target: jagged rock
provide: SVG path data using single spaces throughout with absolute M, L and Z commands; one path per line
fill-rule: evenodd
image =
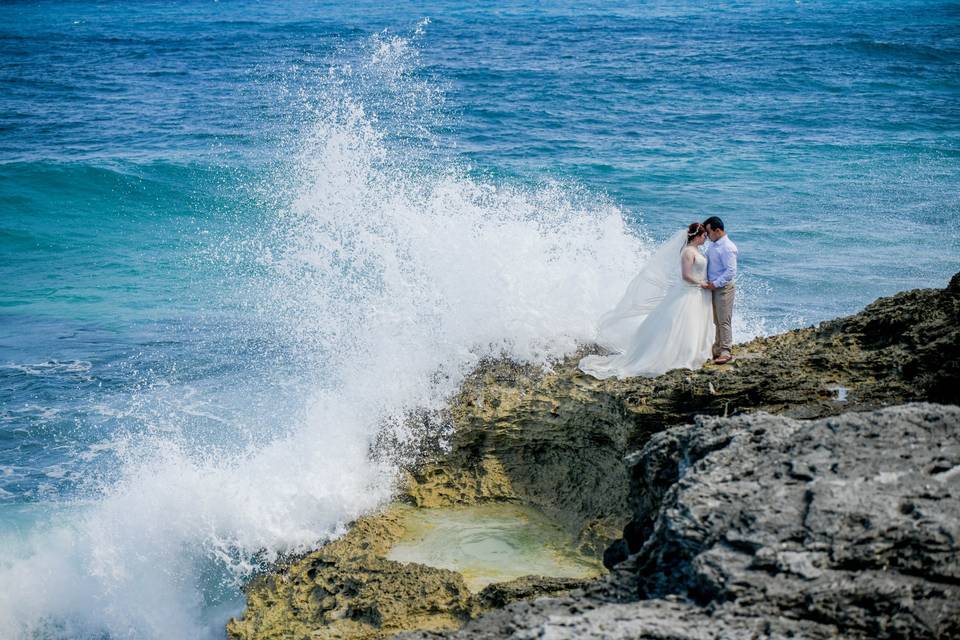
M 476 605 L 460 574 L 452 571 L 419 565 L 399 563 L 384 559 L 386 552 L 402 533 L 399 518 L 390 511 L 356 521 L 346 536 L 292 563 L 282 571 L 258 577 L 247 588 L 247 607 L 243 618 L 231 620 L 227 626 L 228 636 L 237 640 L 300 640 L 304 638 L 378 638 L 411 628 L 441 629 L 458 627 L 476 613 Z
M 960 638 L 960 407 L 918 404 L 807 422 L 762 414 L 725 419 L 705 418 L 654 436 L 641 452 L 631 458 L 635 520 L 647 536 L 629 565 L 644 600 L 633 603 L 613 603 L 601 593 L 515 604 L 443 636 L 450 638 L 812 638 Z M 404 638 L 438 637 L 415 633 Z
M 569 615 L 569 607 L 590 609 L 611 636 L 681 638 L 753 637 L 757 629 L 768 637 L 834 637 L 839 624 L 861 635 L 870 615 L 895 625 L 908 624 L 883 607 L 900 602 L 909 577 L 916 602 L 909 615 L 934 616 L 940 592 L 956 587 L 897 569 L 900 582 L 886 583 L 890 566 L 853 571 L 870 554 L 856 555 L 835 566 L 804 550 L 764 551 L 751 556 L 755 572 L 793 576 L 775 583 L 786 590 L 770 594 L 783 607 L 798 584 L 820 584 L 824 591 L 809 590 L 787 609 L 792 618 L 739 606 L 758 594 L 729 582 L 722 571 L 711 573 L 711 565 L 741 557 L 755 542 L 728 543 L 671 569 L 671 578 L 658 582 L 652 546 L 656 521 L 650 520 L 667 498 L 655 489 L 673 486 L 682 456 L 665 445 L 649 452 L 649 491 L 630 493 L 631 475 L 623 457 L 672 425 L 691 423 L 697 415 L 722 416 L 763 411 L 793 418 L 814 419 L 915 401 L 960 402 L 960 273 L 946 289 L 915 290 L 880 299 L 859 314 L 737 346 L 733 364 L 693 371 L 676 370 L 655 378 L 598 381 L 577 371 L 575 356 L 546 371 L 503 360 L 484 363 L 466 381 L 435 429 L 424 414 L 413 417 L 424 424 L 424 443 L 452 428 L 448 453 L 430 445 L 431 457 L 412 461 L 401 455 L 408 469 L 399 498 L 417 506 L 441 506 L 491 500 L 514 500 L 536 507 L 577 535 L 582 551 L 600 556 L 628 521 L 620 544 L 604 554 L 613 574 L 582 589 L 583 594 L 556 609 L 536 604 L 551 621 Z M 228 627 L 233 638 L 358 637 L 365 633 L 388 635 L 403 628 L 425 628 L 439 619 L 455 625 L 492 604 L 474 598 L 468 607 L 453 597 L 447 619 L 396 608 L 395 624 L 379 613 L 381 626 L 350 627 L 319 614 L 309 598 L 312 555 L 250 585 L 245 616 Z M 391 584 L 377 583 L 381 599 L 404 598 L 417 580 L 433 580 L 416 565 L 400 565 Z M 375 541 L 374 527 L 364 518 L 345 539 L 364 541 L 374 572 L 390 544 Z M 652 599 L 611 613 L 598 606 L 638 597 L 640 588 L 647 594 L 683 593 L 690 601 L 655 604 Z M 793 465 L 762 490 L 780 491 L 785 499 L 812 471 Z M 895 546 L 886 556 L 921 567 L 937 566 L 914 545 L 908 551 Z M 559 638 L 587 634 L 573 617 L 562 624 L 546 623 Z M 877 590 L 871 594 L 849 589 L 849 576 L 863 574 Z M 938 507 L 920 496 L 909 505 L 922 521 Z M 630 635 L 640 620 L 655 620 L 663 635 Z M 821 504 L 846 509 L 841 497 L 814 492 Z M 358 572 L 356 565 L 336 564 L 330 571 Z M 522 602 L 506 608 L 541 616 Z M 646 558 L 646 569 L 629 571 L 638 558 Z M 712 509 L 711 498 L 704 493 L 701 509 Z M 946 538 L 929 537 L 933 549 Z M 799 616 L 804 606 L 814 614 Z
M 486 614 L 456 632 L 434 632 L 424 631 L 400 634 L 396 640 L 437 640 L 441 638 L 479 640 L 511 639 L 520 640 L 546 639 L 553 640 L 759 640 L 828 640 L 843 637 L 832 626 L 807 621 L 751 616 L 747 613 L 721 608 L 710 611 L 689 603 L 667 600 L 654 600 L 635 603 L 594 603 L 575 597 L 556 598 L 550 598 L 513 604 L 501 610 Z
M 758 615 L 789 617 L 833 624 L 849 635 L 865 637 L 947 637 L 948 633 L 960 634 L 960 408 L 914 405 L 805 423 L 774 416 L 745 416 L 730 420 L 700 419 L 692 426 L 673 429 L 654 437 L 632 461 L 635 521 L 647 534 L 636 561 L 641 593 L 649 598 L 681 593 L 700 603 L 732 601 Z
M 499 608 L 515 601 L 558 594 L 586 586 L 589 581 L 572 578 L 558 578 L 538 576 L 525 576 L 506 582 L 490 584 L 478 593 L 478 600 L 484 608 Z
M 386 559 L 387 552 L 404 533 L 403 517 L 395 508 L 356 521 L 345 536 L 287 565 L 283 570 L 258 577 L 247 586 L 247 608 L 242 618 L 231 620 L 227 626 L 228 636 L 236 640 L 290 640 L 336 638 L 370 639 L 387 637 L 408 629 L 453 629 L 487 609 L 503 606 L 516 600 L 564 593 L 582 586 L 588 581 L 576 579 L 527 576 L 501 583 L 492 584 L 475 594 L 469 591 L 462 575 L 456 572 L 413 563 L 403 563 Z
M 651 435 L 672 425 L 688 423 L 697 415 L 724 415 L 760 411 L 800 418 L 815 418 L 915 401 L 960 402 L 960 287 L 960 273 L 947 289 L 918 289 L 879 299 L 858 314 L 737 346 L 733 365 L 706 367 L 698 371 L 676 370 L 658 377 L 600 381 L 578 372 L 574 356 L 547 372 L 508 361 L 488 362 L 466 381 L 450 409 L 454 425 L 450 453 L 412 469 L 404 491 L 414 504 L 425 506 L 466 503 L 482 499 L 515 499 L 534 505 L 578 534 L 584 551 L 599 556 L 629 518 L 626 470 L 621 460 L 628 451 L 641 447 Z

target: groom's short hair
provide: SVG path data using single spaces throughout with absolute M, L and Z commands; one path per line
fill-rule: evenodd
M 723 231 L 724 227 L 723 221 L 717 216 L 711 216 L 703 222 L 704 227 L 709 227 L 714 230 L 718 230 Z

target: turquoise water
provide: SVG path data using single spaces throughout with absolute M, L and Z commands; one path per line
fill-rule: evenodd
M 477 359 L 492 352 L 543 362 L 590 338 L 597 316 L 612 305 L 654 241 L 691 221 L 718 213 L 742 251 L 742 274 L 736 331 L 741 339 L 853 312 L 880 295 L 918 286 L 943 286 L 960 261 L 960 8 L 953 2 L 638 3 L 428 2 L 390 4 L 329 2 L 268 5 L 250 2 L 14 2 L 0 7 L 0 637 L 219 638 L 225 619 L 242 606 L 239 584 L 278 553 L 310 547 L 389 495 L 390 467 L 368 461 L 368 441 L 409 406 L 439 404 Z

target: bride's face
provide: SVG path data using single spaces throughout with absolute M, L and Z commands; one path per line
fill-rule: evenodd
M 706 239 L 706 234 L 700 234 L 691 240 L 691 246 L 699 246 L 703 245 Z

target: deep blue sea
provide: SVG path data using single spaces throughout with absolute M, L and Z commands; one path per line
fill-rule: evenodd
M 399 418 L 408 407 L 440 405 L 479 358 L 497 353 L 544 364 L 592 338 L 598 317 L 615 303 L 653 245 L 688 223 L 719 214 L 741 253 L 735 328 L 738 340 L 856 312 L 877 297 L 915 287 L 944 286 L 960 263 L 960 3 L 943 1 L 498 2 L 170 1 L 158 2 L 5 2 L 0 5 L 0 638 L 222 638 L 225 621 L 243 608 L 242 583 L 281 554 L 311 548 L 390 496 L 393 468 L 369 449 L 378 429 L 405 436 Z

